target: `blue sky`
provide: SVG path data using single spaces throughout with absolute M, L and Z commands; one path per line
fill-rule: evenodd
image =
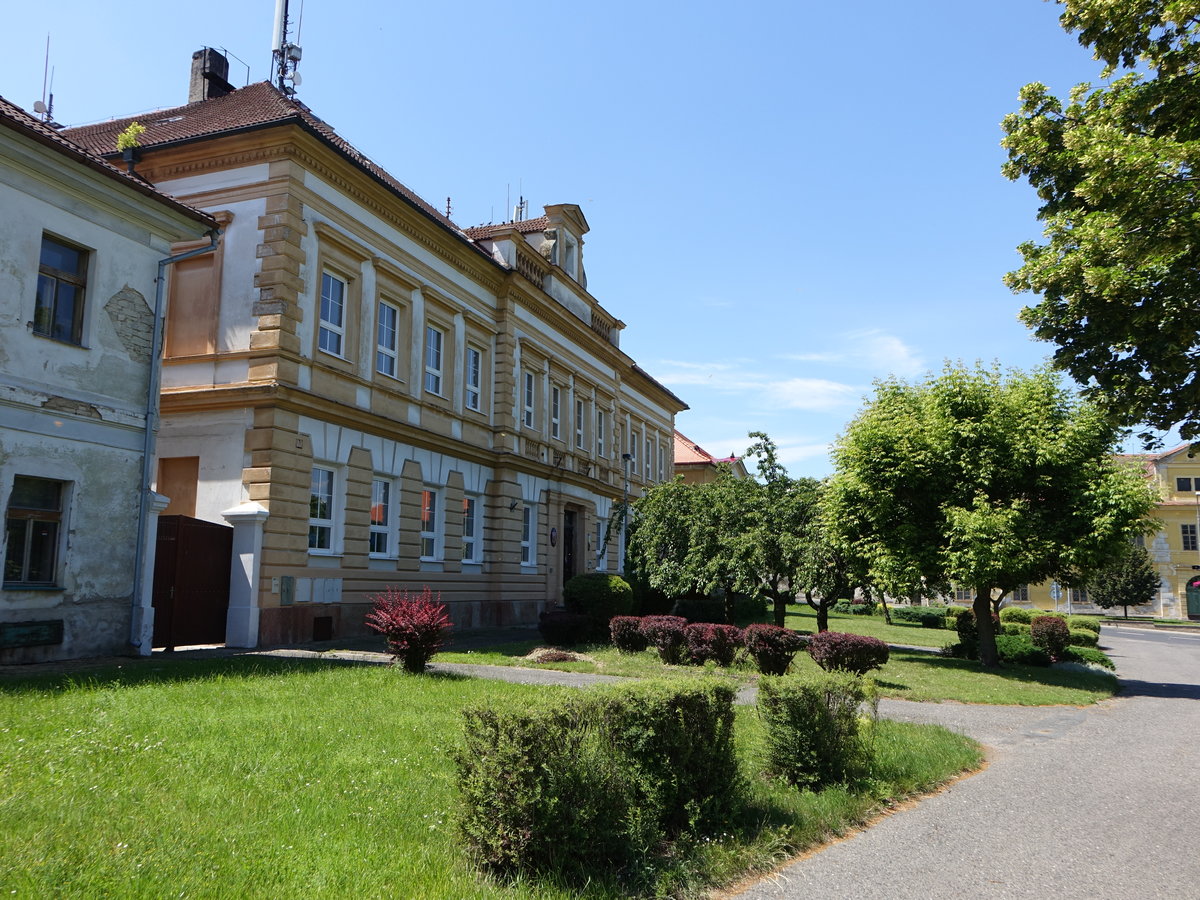
M 1060 7 L 1042 0 L 865 0 L 855 3 L 580 2 L 573 4 L 390 3 L 306 0 L 298 38 L 304 52 L 298 96 L 356 146 L 439 208 L 449 198 L 460 226 L 506 220 L 521 193 L 536 216 L 545 203 L 578 202 L 592 227 L 583 253 L 591 291 L 627 325 L 621 347 L 692 407 L 676 421 L 680 430 L 718 456 L 745 449 L 748 430 L 765 430 L 775 439 L 792 474 L 822 476 L 831 470 L 826 450 L 881 375 L 919 376 L 950 358 L 1030 368 L 1049 355 L 1015 317 L 1028 298 L 1011 295 L 1000 279 L 1020 262 L 1015 246 L 1040 234 L 1032 189 L 1001 177 L 1000 119 L 1016 107 L 1019 86 L 1039 79 L 1059 94 L 1097 75 L 1098 65 L 1056 22 Z M 10 7 L 0 39 L 0 95 L 28 109 L 42 96 L 44 51 L 49 32 L 57 120 L 70 126 L 185 103 L 191 53 L 206 44 L 230 51 L 235 85 L 267 78 L 274 0 L 220 0 L 190 5 L 131 0 L 109 7 L 64 0 Z

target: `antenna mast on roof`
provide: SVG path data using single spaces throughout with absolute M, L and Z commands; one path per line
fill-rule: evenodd
M 33 108 L 35 113 L 40 116 L 43 122 L 52 127 L 60 127 L 53 120 L 53 71 L 49 66 L 50 36 L 48 32 L 45 55 L 43 85 L 43 94 L 41 99 L 35 102 Z M 49 84 L 49 93 L 47 98 L 47 84 Z
M 276 6 L 272 42 L 272 81 L 278 89 L 288 97 L 293 97 L 302 81 L 297 69 L 302 53 L 301 48 L 288 40 L 289 29 L 288 14 L 288 0 L 276 0 Z

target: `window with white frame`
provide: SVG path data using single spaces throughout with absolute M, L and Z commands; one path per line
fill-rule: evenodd
M 561 398 L 561 392 L 559 386 L 552 386 L 550 393 L 550 409 L 551 437 L 555 439 L 560 439 L 561 431 L 560 418 Z
M 430 488 L 422 490 L 421 507 L 420 534 L 421 559 L 425 561 L 434 561 L 439 559 L 441 518 L 438 514 L 438 492 Z
M 585 405 L 583 399 L 575 399 L 575 447 L 580 450 L 583 450 L 585 446 Z
M 536 547 L 535 543 L 536 523 L 536 512 L 533 506 L 525 505 L 522 509 L 521 556 L 521 565 L 526 566 L 536 566 Z
M 6 512 L 6 536 L 3 581 L 4 588 L 31 587 L 52 587 L 58 583 L 58 558 L 65 496 L 68 482 L 25 476 L 15 476 Z
M 345 329 L 345 304 L 347 283 L 342 279 L 328 272 L 322 273 L 318 346 L 320 350 L 339 357 L 343 356 Z
M 647 435 L 644 445 L 645 453 L 643 458 L 646 477 L 650 478 L 652 474 L 653 470 L 654 457 L 653 452 L 653 440 Z
M 955 586 L 953 590 L 953 599 L 956 601 L 962 601 L 973 602 L 973 597 L 972 590 L 967 587 L 963 587 Z
M 1019 586 L 1010 591 L 1009 598 L 1012 602 L 1019 603 L 1029 603 L 1029 593 L 1028 584 Z
M 397 307 L 381 300 L 378 305 L 377 326 L 377 352 L 376 361 L 377 371 L 392 378 L 398 378 L 398 363 L 400 311 Z
M 308 548 L 312 553 L 332 553 L 334 549 L 336 471 L 316 464 L 312 470 L 310 485 L 310 506 Z
M 597 410 L 596 415 L 596 453 L 599 458 L 604 458 L 605 454 L 605 413 L 601 410 Z
M 369 552 L 371 556 L 382 557 L 396 557 L 397 541 L 395 532 L 396 506 L 392 479 L 376 477 L 372 482 L 372 492 L 370 512 Z
M 525 428 L 533 429 L 535 421 L 535 402 L 536 396 L 534 375 L 529 372 L 522 372 L 522 405 L 523 411 L 522 420 Z
M 1195 551 L 1198 549 L 1197 536 L 1197 526 L 1194 524 L 1185 524 L 1181 524 L 1181 533 L 1182 549 L 1185 551 Z
M 482 524 L 481 517 L 482 509 L 477 497 L 469 495 L 463 498 L 462 541 L 462 562 L 477 563 L 482 561 Z
M 631 475 L 636 475 L 638 468 L 638 453 L 639 433 L 635 430 L 631 430 L 628 444 L 630 457 L 629 464 L 629 471 Z
M 443 358 L 444 332 L 433 326 L 427 326 L 425 340 L 425 391 L 440 396 L 442 392 Z
M 33 333 L 68 343 L 82 344 L 84 305 L 89 254 L 87 250 L 43 234 L 41 246 L 33 324 Z
M 466 350 L 464 368 L 464 404 L 467 409 L 475 411 L 481 411 L 482 359 L 482 351 L 469 346 Z
M 1073 587 L 1069 589 L 1070 593 L 1070 599 L 1073 604 L 1085 604 L 1089 603 L 1088 593 L 1086 588 L 1081 588 Z
M 665 444 L 660 442 L 658 446 L 658 481 L 661 482 L 665 481 L 665 459 L 666 455 L 665 450 Z

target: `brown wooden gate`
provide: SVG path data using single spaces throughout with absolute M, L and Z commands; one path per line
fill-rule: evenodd
M 154 609 L 153 646 L 170 649 L 187 645 L 224 643 L 229 596 L 233 527 L 179 515 L 159 516 L 152 602 Z

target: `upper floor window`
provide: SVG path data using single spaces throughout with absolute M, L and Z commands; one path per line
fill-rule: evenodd
M 638 431 L 631 431 L 629 443 L 629 469 L 631 474 L 636 474 L 638 470 L 638 460 L 637 455 L 638 451 L 639 435 Z
M 535 399 L 536 399 L 534 374 L 528 372 L 523 372 L 523 423 L 525 427 L 530 429 L 534 428 L 535 418 Z
M 648 435 L 645 440 L 644 447 L 645 452 L 644 459 L 644 465 L 647 478 L 651 477 L 653 469 L 654 458 L 653 451 L 653 440 Z
M 585 407 L 583 399 L 575 399 L 575 420 L 574 424 L 575 434 L 575 448 L 582 450 L 585 446 Z
M 466 408 L 475 411 L 481 411 L 482 354 L 478 349 L 469 346 L 466 350 L 464 380 L 465 389 L 464 402 Z
M 605 454 L 605 414 L 602 410 L 597 410 L 596 417 L 596 451 L 597 457 L 604 458 Z
M 65 342 L 81 344 L 88 255 L 88 251 L 43 234 L 41 249 L 33 329 L 34 333 Z
M 462 562 L 481 562 L 481 536 L 480 507 L 476 497 L 466 496 L 463 500 Z
M 340 357 L 344 355 L 346 281 L 324 271 L 322 278 L 318 346 L 320 350 Z
M 336 478 L 334 470 L 320 466 L 313 466 L 310 483 L 310 508 L 308 546 L 311 551 L 330 553 L 334 550 L 335 505 L 334 503 Z
M 560 388 L 552 385 L 551 389 L 550 404 L 551 436 L 555 439 L 560 439 L 561 433 L 560 416 L 561 396 L 561 392 Z
M 1197 536 L 1197 526 L 1194 524 L 1185 524 L 1181 524 L 1181 531 L 1182 549 L 1186 551 L 1195 551 L 1198 549 Z
M 371 556 L 392 557 L 396 555 L 394 527 L 395 517 L 395 505 L 392 479 L 376 478 L 372 481 L 372 494 L 370 512 L 369 552 Z
M 432 326 L 427 326 L 425 344 L 425 391 L 441 396 L 442 390 L 443 352 L 444 336 L 443 332 Z
M 398 378 L 399 323 L 400 312 L 397 307 L 381 300 L 378 307 L 377 328 L 377 352 L 376 359 L 377 371 L 392 378 Z
M 429 488 L 422 491 L 420 533 L 421 559 L 427 561 L 437 560 L 440 547 L 440 519 L 437 508 L 438 498 L 438 492 Z
M 1176 477 L 1176 492 L 1183 493 L 1188 493 L 1193 491 L 1193 479 L 1190 477 Z M 1200 478 L 1195 479 L 1196 490 L 1200 492 Z
M 6 539 L 3 583 L 6 588 L 21 586 L 54 586 L 57 582 L 57 567 L 63 506 L 66 483 L 49 479 L 21 476 L 15 476 L 6 516 Z
M 659 442 L 658 449 L 658 481 L 661 482 L 665 481 L 665 459 L 666 455 L 665 448 L 665 444 Z

